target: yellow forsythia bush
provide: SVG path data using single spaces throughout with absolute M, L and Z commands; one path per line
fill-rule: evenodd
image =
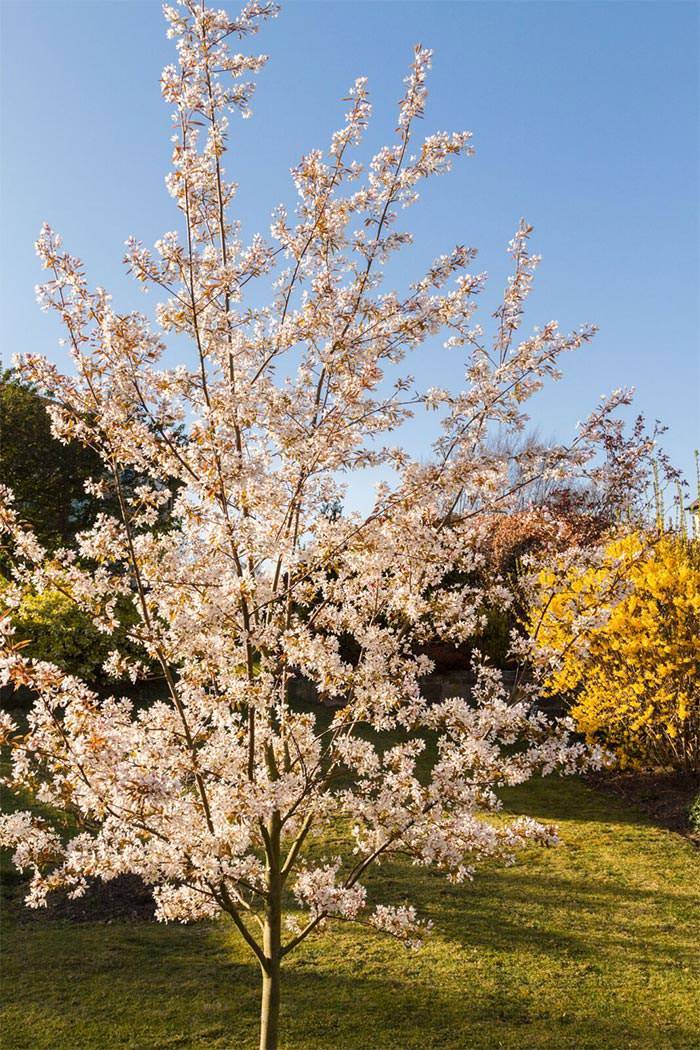
M 568 567 L 561 575 L 554 566 L 539 573 L 537 599 L 530 613 L 529 634 L 555 658 L 545 687 L 550 695 L 565 695 L 572 699 L 571 713 L 582 733 L 615 749 L 622 764 L 700 772 L 700 542 L 674 533 L 650 536 L 637 532 L 610 541 L 599 560 L 583 568 Z

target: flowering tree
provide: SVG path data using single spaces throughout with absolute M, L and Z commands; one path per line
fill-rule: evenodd
M 277 1047 L 281 962 L 295 947 L 330 919 L 353 920 L 416 944 L 422 928 L 413 908 L 369 903 L 364 880 L 372 866 L 396 852 L 462 881 L 486 857 L 508 858 L 525 842 L 552 843 L 556 832 L 529 819 L 494 821 L 499 787 L 555 770 L 573 771 L 585 750 L 521 699 L 508 698 L 495 671 L 482 666 L 472 703 L 457 698 L 430 706 L 421 695 L 420 679 L 431 667 L 420 645 L 437 634 L 460 643 L 482 627 L 484 606 L 509 602 L 506 587 L 471 585 L 488 516 L 508 510 L 529 481 L 594 473 L 596 447 L 617 432 L 611 413 L 628 395 L 617 393 L 590 417 L 569 446 L 495 454 L 489 435 L 525 427 L 524 402 L 557 372 L 559 356 L 589 340 L 591 327 L 564 336 L 553 321 L 524 338 L 517 336 L 537 260 L 528 250 L 530 227 L 522 223 L 510 247 L 514 268 L 490 340 L 472 317 L 485 275 L 469 271 L 476 252 L 460 245 L 439 259 L 403 293 L 382 290 L 382 266 L 411 239 L 396 227 L 397 209 L 414 203 L 421 182 L 470 152 L 469 133 L 435 134 L 416 144 L 415 125 L 423 111 L 431 53 L 417 46 L 400 107 L 395 141 L 373 157 L 366 172 L 353 156 L 370 114 L 366 81 L 355 81 L 345 122 L 325 152 L 310 152 L 293 171 L 299 201 L 295 219 L 276 211 L 269 244 L 258 236 L 246 245 L 229 211 L 236 192 L 222 168 L 231 109 L 247 115 L 253 87 L 247 80 L 266 60 L 228 49 L 277 12 L 272 4 L 251 2 L 237 19 L 189 0 L 165 11 L 180 63 L 163 71 L 162 93 L 174 107 L 175 142 L 168 187 L 181 213 L 183 234 L 166 233 L 153 254 L 130 239 L 126 260 L 135 278 L 162 294 L 154 327 L 139 313 L 119 314 L 103 289 L 89 290 L 80 265 L 45 226 L 36 247 L 48 275 L 39 297 L 64 323 L 76 371 L 65 376 L 43 358 L 26 355 L 20 367 L 50 398 L 53 433 L 64 441 L 77 439 L 98 452 L 112 479 L 91 484 L 92 493 L 119 500 L 119 517 L 103 512 L 72 549 L 47 554 L 18 518 L 5 491 L 1 523 L 14 560 L 15 588 L 60 588 L 108 635 L 116 628 L 115 603 L 128 599 L 136 612 L 128 634 L 144 658 L 109 657 L 108 670 L 138 676 L 146 664 L 159 664 L 169 698 L 138 710 L 124 697 L 99 698 L 85 683 L 48 663 L 27 659 L 7 620 L 2 662 L 6 679 L 29 686 L 37 696 L 24 735 L 6 718 L 3 733 L 13 749 L 12 783 L 30 787 L 42 803 L 75 814 L 75 832 L 67 840 L 29 811 L 4 817 L 4 836 L 19 866 L 32 871 L 28 903 L 37 907 L 56 886 L 80 895 L 89 877 L 137 873 L 153 888 L 159 919 L 186 921 L 228 914 L 259 963 L 262 975 L 261 1048 Z M 406 356 L 440 333 L 465 360 L 466 382 L 462 391 L 420 390 L 400 366 Z M 439 411 L 441 435 L 420 460 L 388 441 L 412 412 Z M 351 474 L 371 466 L 384 469 L 369 513 L 330 513 Z M 290 703 L 290 681 L 301 675 L 337 707 L 330 723 Z M 163 367 L 164 338 L 185 335 L 194 349 L 186 364 Z M 344 855 L 324 858 L 323 837 L 329 826 L 349 829 Z M 150 528 L 177 481 L 171 528 Z M 127 492 L 120 481 L 125 466 L 149 480 Z M 253 283 L 271 290 L 267 307 L 245 298 Z M 382 746 L 378 732 L 389 730 L 396 742 Z

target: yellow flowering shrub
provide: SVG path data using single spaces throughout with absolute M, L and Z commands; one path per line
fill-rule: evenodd
M 549 695 L 562 695 L 572 699 L 571 713 L 581 732 L 614 748 L 623 764 L 700 771 L 700 542 L 671 532 L 654 537 L 633 533 L 610 541 L 599 560 L 584 567 L 549 567 L 538 574 L 538 596 L 530 615 L 529 634 L 553 658 L 546 688 Z

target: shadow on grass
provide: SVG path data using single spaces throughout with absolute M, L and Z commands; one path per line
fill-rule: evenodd
M 287 1050 L 516 1050 L 590 1050 L 634 1048 L 689 1050 L 697 1045 L 692 1019 L 628 1012 L 624 999 L 591 998 L 587 1004 L 571 1002 L 567 994 L 542 994 L 534 981 L 518 980 L 515 973 L 484 975 L 476 962 L 457 965 L 459 983 L 442 985 L 431 966 L 418 963 L 417 956 L 389 951 L 384 956 L 384 973 L 374 954 L 375 942 L 370 940 L 370 959 L 356 949 L 325 958 L 317 941 L 312 954 L 292 960 L 284 975 L 283 1047 Z M 116 943 L 107 943 L 104 928 L 82 927 L 77 941 L 65 945 L 64 967 L 47 974 L 45 955 L 27 952 L 16 1004 L 8 1014 L 2 1045 L 5 1050 L 157 1050 L 169 1048 L 252 1050 L 256 1045 L 259 981 L 256 965 L 232 961 L 219 929 L 173 930 L 167 941 L 149 926 L 115 931 Z M 49 932 L 54 938 L 69 931 L 54 924 Z M 41 980 L 43 995 L 34 985 Z
M 673 835 L 655 831 L 645 819 L 576 782 L 549 782 L 509 793 L 508 809 L 566 822 L 564 848 L 546 856 L 535 851 L 522 855 L 515 868 L 485 868 L 470 887 L 453 887 L 431 871 L 388 865 L 368 884 L 373 899 L 400 902 L 407 896 L 435 923 L 435 934 L 421 954 L 406 953 L 392 942 L 345 927 L 310 942 L 291 957 L 283 979 L 283 1050 L 633 1050 L 697 1050 L 699 1020 L 691 986 L 698 974 L 698 896 L 690 883 L 699 870 L 689 848 Z M 167 1050 L 254 1050 L 256 1042 L 260 975 L 227 925 L 185 927 L 132 923 L 74 925 L 39 921 L 18 926 L 8 922 L 3 944 L 5 1012 L 2 1050 Z
M 502 790 L 505 811 L 515 815 L 526 814 L 541 819 L 557 822 L 569 820 L 599 822 L 606 825 L 629 825 L 641 828 L 653 826 L 651 818 L 640 809 L 594 789 L 578 778 L 552 777 L 535 778 L 526 785 Z
M 620 1010 L 608 1003 L 601 1012 L 592 1001 L 585 1016 L 565 999 L 546 1000 L 531 986 L 510 980 L 477 984 L 478 972 L 466 973 L 459 993 L 411 974 L 401 979 L 370 979 L 365 976 L 340 977 L 334 969 L 316 972 L 313 982 L 293 971 L 287 974 L 284 994 L 293 1011 L 287 1018 L 287 1045 L 292 1050 L 327 1050 L 332 1047 L 347 1050 L 364 1050 L 367 1046 L 382 1050 L 494 1050 L 498 1048 L 563 1050 L 567 1047 L 578 1050 L 620 1050 L 624 1047 L 685 1050 L 697 1047 L 697 1032 L 690 1020 L 650 1026 L 648 1017 L 631 1017 L 622 1004 Z
M 506 871 L 476 887 L 471 895 L 441 896 L 439 912 L 445 935 L 461 944 L 502 952 L 525 951 L 534 958 L 548 956 L 550 961 L 557 959 L 590 959 L 598 967 L 615 965 L 623 955 L 626 967 L 640 963 L 660 973 L 669 967 L 700 966 L 699 925 L 692 926 L 692 902 L 685 895 L 593 883 L 584 878 L 558 878 L 525 875 L 522 871 Z M 686 913 L 687 929 L 678 922 L 679 913 Z M 696 923 L 700 922 L 700 906 L 696 911 Z

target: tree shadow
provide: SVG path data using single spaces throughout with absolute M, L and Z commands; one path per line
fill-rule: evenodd
M 675 1021 L 671 1033 L 663 1021 L 650 1028 L 648 1017 L 634 1019 L 623 1009 L 617 1010 L 607 1001 L 605 1012 L 593 1001 L 586 1016 L 550 1002 L 535 989 L 509 980 L 475 989 L 474 974 L 465 973 L 462 995 L 409 974 L 403 979 L 384 980 L 353 976 L 349 978 L 329 969 L 312 975 L 292 970 L 286 974 L 284 993 L 288 1005 L 284 1046 L 291 1050 L 364 1050 L 369 1046 L 381 1050 L 489 1050 L 531 1050 L 536 1047 L 549 1050 L 621 1050 L 625 1047 L 684 1050 L 697 1050 L 697 1030 L 690 1019 Z
M 501 793 L 506 813 L 516 815 L 527 814 L 537 819 L 558 822 L 573 820 L 578 821 L 589 821 L 605 825 L 628 825 L 644 828 L 654 827 L 654 821 L 641 809 L 627 801 L 605 794 L 584 782 L 581 778 L 550 776 L 542 778 L 534 778 L 525 785 L 504 789 Z
M 367 884 L 373 899 L 391 902 L 409 900 L 436 925 L 423 953 L 410 954 L 385 938 L 344 926 L 308 943 L 290 958 L 283 979 L 283 1050 L 629 1050 L 697 1050 L 700 1018 L 694 1022 L 691 983 L 700 971 L 698 894 L 689 883 L 693 869 L 676 851 L 684 846 L 672 834 L 651 830 L 647 820 L 576 782 L 539 782 L 508 794 L 509 810 L 569 823 L 563 828 L 564 847 L 547 856 L 529 850 L 513 868 L 482 868 L 473 884 L 456 888 L 432 871 L 386 863 Z M 8 1003 L 2 1050 L 206 1050 L 253 1050 L 257 1044 L 259 973 L 226 925 L 183 927 L 136 923 L 88 924 L 32 923 L 5 930 L 5 993 Z M 656 846 L 654 865 L 643 871 L 651 841 Z
M 443 985 L 428 965 L 418 965 L 412 953 L 382 956 L 392 967 L 384 971 L 357 951 L 326 958 L 317 952 L 291 961 L 283 976 L 282 1050 L 545 1050 L 620 1050 L 633 1047 L 651 1050 L 695 1050 L 697 1033 L 690 1017 L 654 1018 L 628 1011 L 623 1003 L 603 994 L 582 1009 L 582 1003 L 569 1004 L 530 983 L 516 980 L 506 971 L 497 980 L 485 977 L 477 962 L 459 966 L 459 981 Z M 254 1050 L 257 1046 L 259 976 L 256 964 L 231 961 L 220 933 L 216 929 L 175 930 L 172 942 L 150 938 L 152 927 L 132 927 L 118 947 L 94 940 L 81 968 L 69 950 L 66 969 L 56 972 L 41 998 L 33 1002 L 28 1019 L 33 1028 L 5 1028 L 3 1050 L 112 1050 L 117 1047 L 129 1050 Z M 141 962 L 137 969 L 125 956 L 126 951 Z
M 660 972 L 670 967 L 700 967 L 700 904 L 694 905 L 689 895 L 590 881 L 586 876 L 565 878 L 546 874 L 536 876 L 511 869 L 487 875 L 487 886 L 478 886 L 470 893 L 440 895 L 441 926 L 447 939 L 497 952 L 525 951 L 534 956 L 588 959 L 597 965 L 612 966 L 624 955 L 625 965 L 639 964 Z

